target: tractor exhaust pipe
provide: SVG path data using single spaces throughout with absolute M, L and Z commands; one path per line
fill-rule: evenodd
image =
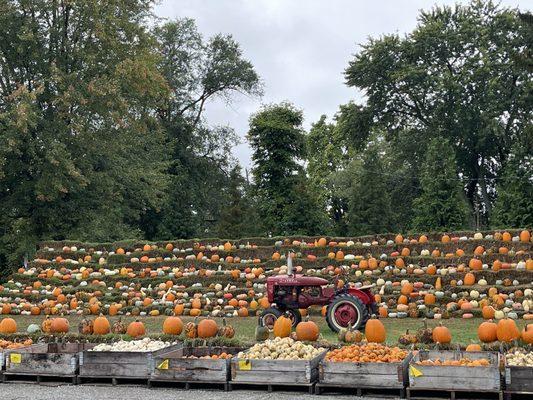
M 287 275 L 293 275 L 293 268 L 292 257 L 292 253 L 290 252 L 288 252 L 287 257 Z

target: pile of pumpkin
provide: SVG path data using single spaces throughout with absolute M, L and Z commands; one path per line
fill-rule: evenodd
M 275 337 L 277 338 L 267 340 L 263 342 L 257 343 L 245 352 L 239 352 L 237 357 L 244 359 L 286 360 L 309 360 L 314 358 L 326 350 L 324 348 L 312 346 L 301 341 L 297 341 L 289 337 Z
M 201 356 L 196 356 L 192 355 L 182 357 L 184 358 L 193 359 L 209 359 L 216 360 L 229 359 L 233 358 L 233 355 L 229 353 L 223 352 L 219 353 L 221 354 L 216 354 Z
M 378 343 L 367 343 L 363 344 L 359 344 L 346 346 L 332 350 L 326 354 L 325 360 L 333 362 L 348 362 L 367 363 L 371 362 L 378 363 L 391 363 L 400 362 L 407 357 L 409 351 L 395 347 L 391 347 Z
M 138 245 L 128 249 L 118 246 L 109 251 L 102 250 L 107 246 L 85 250 L 84 246 L 45 246 L 39 253 L 42 258 L 19 270 L 20 282 L 10 281 L 0 288 L 0 306 L 3 314 L 51 315 L 78 313 L 121 315 L 148 315 L 237 316 L 245 317 L 269 306 L 264 294 L 264 281 L 268 275 L 286 273 L 284 246 L 296 249 L 306 273 L 319 275 L 330 279 L 346 273 L 342 280 L 377 283 L 380 317 L 412 317 L 445 318 L 449 316 L 471 317 L 486 306 L 494 307 L 497 319 L 503 312 L 511 318 L 532 317 L 533 294 L 531 289 L 512 290 L 514 286 L 531 282 L 527 276 L 516 279 L 501 279 L 502 288 L 490 287 L 480 272 L 495 273 L 501 269 L 533 271 L 531 256 L 531 233 L 525 230 L 513 234 L 506 232 L 483 235 L 479 232 L 468 236 L 455 234 L 409 237 L 403 235 L 335 240 L 316 238 L 307 241 L 287 239 L 270 242 L 274 263 L 264 260 L 265 247 L 244 242 L 196 243 L 180 249 L 178 242 Z M 434 257 L 430 266 L 417 265 L 416 257 Z M 467 243 L 448 254 L 437 247 L 450 249 L 451 244 Z M 296 271 L 305 271 L 302 266 L 296 265 Z M 119 261 L 115 255 L 120 256 L 127 262 Z M 128 283 L 135 277 L 137 284 Z M 314 254 L 328 254 L 319 258 Z M 161 282 L 153 285 L 154 278 Z
M 29 346 L 33 344 L 33 343 L 32 339 L 24 339 L 26 340 L 15 342 L 17 341 L 12 341 L 0 339 L 0 349 L 17 349 Z
M 416 362 L 417 365 L 432 366 L 459 366 L 476 367 L 480 367 L 489 366 L 490 362 L 488 359 L 484 358 L 475 359 L 471 359 L 467 357 L 464 357 L 457 360 L 450 359 L 442 360 L 438 358 L 434 359 L 421 360 Z
M 478 337 L 481 342 L 485 343 L 489 343 L 497 341 L 504 343 L 510 343 L 516 341 L 521 340 L 526 344 L 533 344 L 533 324 L 526 324 L 521 333 L 514 320 L 507 318 L 505 318 L 500 320 L 496 323 L 491 320 L 486 321 L 480 324 L 478 328 Z
M 100 343 L 88 351 L 100 352 L 104 351 L 119 352 L 148 352 L 155 351 L 171 346 L 173 343 L 156 340 L 148 338 L 144 338 L 140 340 L 125 341 L 121 340 L 110 344 L 106 343 Z

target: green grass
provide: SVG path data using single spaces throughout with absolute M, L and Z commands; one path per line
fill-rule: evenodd
M 471 319 L 453 319 L 443 320 L 442 323 L 449 328 L 452 334 L 452 342 L 455 344 L 466 345 L 477 341 L 477 329 L 479 325 L 483 320 L 479 318 Z M 387 342 L 390 344 L 397 343 L 399 336 L 403 334 L 408 330 L 413 334 L 424 325 L 422 319 L 382 319 L 387 331 Z M 233 318 L 227 319 L 228 324 L 232 325 L 235 329 L 236 333 L 235 337 L 240 341 L 249 342 L 254 340 L 254 332 L 257 322 L 257 317 L 249 317 L 245 318 Z M 162 326 L 163 322 L 166 317 L 162 316 L 156 317 L 144 317 L 138 318 L 145 323 L 146 329 L 148 334 L 158 334 L 162 333 Z M 318 324 L 323 338 L 333 343 L 337 342 L 337 336 L 329 328 L 324 318 L 318 316 L 314 316 L 310 318 Z M 12 316 L 17 322 L 19 332 L 25 332 L 28 325 L 34 323 L 40 325 L 43 320 L 43 316 L 19 316 Z M 67 316 L 71 326 L 70 330 L 74 333 L 77 332 L 77 327 L 83 316 Z M 136 317 L 128 316 L 123 316 L 122 320 L 126 323 L 133 321 Z M 428 320 L 428 326 L 432 328 L 436 326 L 439 321 L 435 320 Z M 195 318 L 190 317 L 181 317 L 185 324 Z M 524 321 L 516 322 L 521 330 L 524 326 Z M 108 317 L 112 323 L 119 317 Z M 221 319 L 216 320 L 221 324 Z

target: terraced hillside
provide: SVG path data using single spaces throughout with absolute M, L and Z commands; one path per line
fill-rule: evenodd
M 458 232 L 446 234 L 411 235 L 384 235 L 350 238 L 291 237 L 287 238 L 253 238 L 232 241 L 213 239 L 149 243 L 130 241 L 112 243 L 42 242 L 34 260 L 19 269 L 0 288 L 2 314 L 24 314 L 28 315 L 61 314 L 157 315 L 162 314 L 229 316 L 250 316 L 268 306 L 264 293 L 266 276 L 286 273 L 286 253 L 295 252 L 294 264 L 299 272 L 328 278 L 332 283 L 337 279 L 357 285 L 374 284 L 381 317 L 400 318 L 450 318 L 492 317 L 533 318 L 533 244 L 529 231 L 510 230 L 503 232 Z

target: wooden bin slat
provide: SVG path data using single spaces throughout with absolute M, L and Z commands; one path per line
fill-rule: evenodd
M 411 373 L 409 375 L 409 386 L 413 389 L 419 389 L 451 391 L 455 390 L 466 391 L 470 390 L 475 391 L 499 391 L 501 387 L 499 365 L 500 356 L 498 353 L 480 352 L 444 351 L 432 350 L 430 351 L 419 351 L 413 358 L 411 362 L 414 368 L 421 372 L 422 376 L 416 377 Z M 486 358 L 491 362 L 490 366 L 484 367 L 446 366 L 431 366 L 415 364 L 421 360 L 434 359 L 438 358 L 442 360 L 458 360 L 464 357 L 472 359 L 477 359 Z
M 318 378 L 318 365 L 325 355 L 326 350 L 310 360 L 250 360 L 234 358 L 231 361 L 231 379 L 233 383 L 268 384 L 276 385 L 277 384 L 285 385 L 296 384 L 307 384 L 315 382 Z M 245 362 L 249 360 L 250 369 L 240 369 L 239 362 Z
M 523 393 L 533 393 L 533 367 L 521 366 L 512 366 L 507 364 L 507 360 L 505 360 L 505 381 L 506 391 L 512 392 Z
M 74 376 L 78 372 L 79 352 L 92 345 L 77 343 L 45 343 L 32 345 L 24 348 L 10 350 L 5 352 L 6 374 L 63 376 Z
M 152 371 L 154 363 L 154 357 L 173 349 L 181 347 L 181 344 L 175 344 L 153 352 L 127 352 L 99 351 L 84 351 L 80 356 L 79 376 L 82 378 L 115 378 L 148 379 Z
M 230 354 L 236 354 L 243 350 L 240 348 L 216 347 L 200 347 L 196 348 L 190 347 L 186 347 L 162 354 L 154 358 L 154 367 L 151 374 L 151 380 L 157 381 L 159 380 L 181 382 L 202 382 L 225 383 L 230 379 L 230 359 L 221 359 L 217 360 L 211 359 L 192 359 L 184 357 L 193 355 L 199 357 L 207 355 L 220 354 L 223 352 Z M 158 369 L 158 366 L 166 360 L 168 360 L 168 369 Z
M 408 366 L 413 354 L 409 353 L 407 357 L 402 362 L 394 363 L 362 363 L 340 362 L 330 362 L 322 360 L 319 367 L 319 383 L 325 386 L 329 385 L 343 385 L 347 387 L 364 388 L 381 388 L 383 387 L 400 389 L 406 386 L 408 382 Z

